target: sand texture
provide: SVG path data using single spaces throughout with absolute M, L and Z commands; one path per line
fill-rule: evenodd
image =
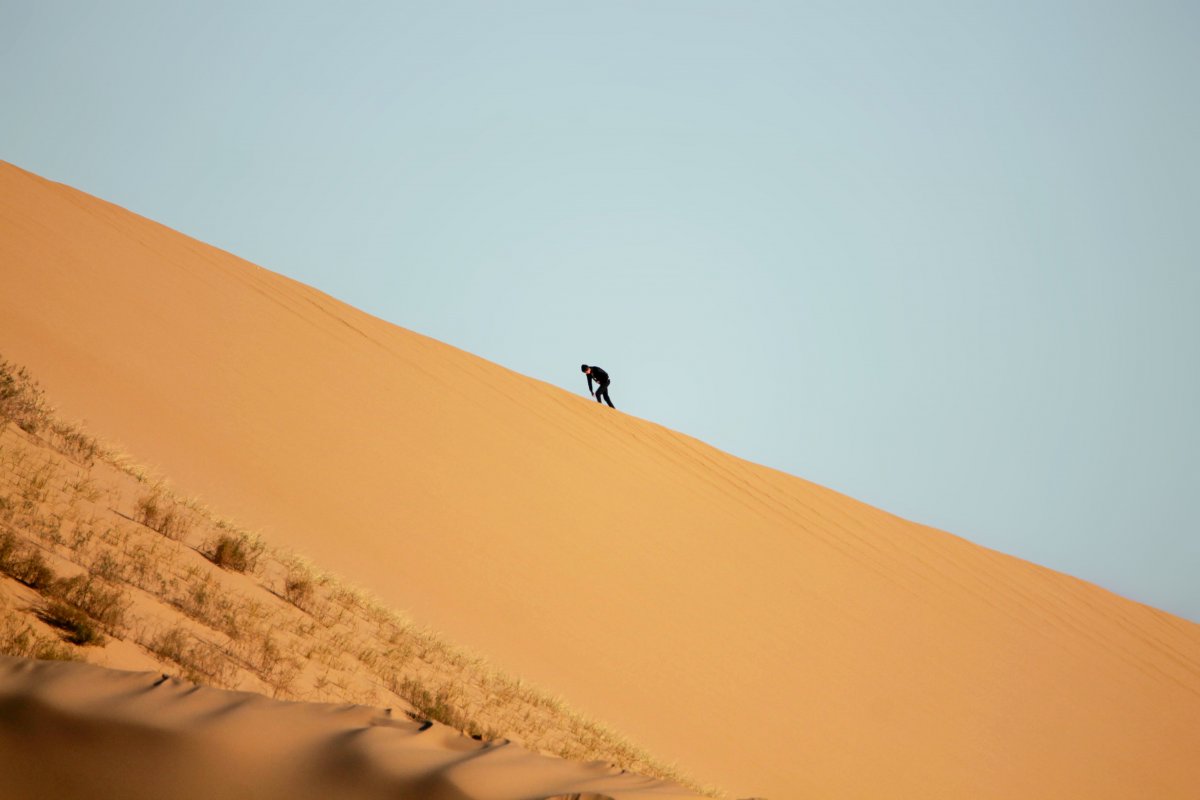
M 274 698 L 399 708 L 420 718 L 444 723 L 468 738 L 515 741 L 527 750 L 582 762 L 598 762 L 672 783 L 702 787 L 618 733 L 583 716 L 559 699 L 507 674 L 307 560 L 271 544 L 151 477 L 146 469 L 57 418 L 30 376 L 0 359 L 0 654 L 31 658 L 80 660 L 103 666 L 168 673 L 209 686 L 266 693 Z
M 654 753 L 739 796 L 846 798 L 1195 798 L 1200 784 L 1200 626 L 1112 594 L 1096 586 L 904 520 L 800 479 L 751 464 L 678 433 L 608 408 L 367 315 L 314 290 L 94 198 L 9 166 L 0 166 L 0 353 L 32 369 L 64 414 L 123 445 L 228 515 L 376 592 L 382 599 L 623 731 Z
M 478 743 L 436 723 L 414 721 L 387 708 L 278 701 L 254 694 L 203 687 L 153 672 L 126 672 L 82 664 L 36 661 L 0 656 L 0 794 L 8 800 L 35 800 L 70 797 L 122 800 L 244 798 L 258 800 L 327 800 L 331 798 L 409 798 L 425 800 L 517 800 L 539 798 L 682 800 L 695 795 L 598 764 L 584 764 L 535 755 L 507 742 Z

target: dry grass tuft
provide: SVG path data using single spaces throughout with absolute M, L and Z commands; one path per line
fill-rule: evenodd
M 104 453 L 104 449 L 95 438 L 85 434 L 72 426 L 68 425 L 57 420 L 52 420 L 50 426 L 50 432 L 54 439 L 53 445 L 57 451 L 88 466 Z
M 191 523 L 183 506 L 171 498 L 163 486 L 159 483 L 138 501 L 136 518 L 138 522 L 170 539 L 177 541 L 183 540 L 191 530 Z
M 224 687 L 229 687 L 233 672 L 220 650 L 209 643 L 201 640 L 181 627 L 173 627 L 154 636 L 146 645 L 150 651 L 182 667 L 184 677 L 191 681 Z
M 211 562 L 225 569 L 241 573 L 254 572 L 265 547 L 258 537 L 244 532 L 234 530 L 221 523 L 219 533 L 202 546 L 201 551 Z
M 0 606 L 0 653 L 17 657 L 56 660 L 78 661 L 83 660 L 82 656 L 72 647 L 54 639 L 43 636 L 36 632 L 32 625 L 28 624 L 19 613 L 4 604 Z
M 44 622 L 63 631 L 65 640 L 72 644 L 82 646 L 104 644 L 104 638 L 97 623 L 90 616 L 74 605 L 58 600 L 53 600 L 37 611 L 38 617 Z
M 48 566 L 42 553 L 35 547 L 17 540 L 16 536 L 10 531 L 0 532 L 0 572 L 40 592 L 46 592 L 52 589 L 57 579 L 53 570 Z
M 0 420 L 7 422 L 12 421 L 27 433 L 36 434 L 46 423 L 50 410 L 45 400 L 43 392 L 24 367 L 19 367 L 5 360 L 0 360 Z
M 43 434 L 51 442 L 55 450 L 73 459 L 89 465 L 98 457 L 104 454 L 105 450 L 96 439 L 76 427 L 55 418 L 53 409 L 46 400 L 44 392 L 24 367 L 20 367 L 0 358 L 0 424 L 13 422 L 22 430 L 31 435 Z
M 130 602 L 127 593 L 96 575 L 83 574 L 58 582 L 53 589 L 53 594 L 88 616 L 114 636 L 120 637 L 125 632 L 125 618 Z
M 285 581 L 284 588 L 284 596 L 294 605 L 301 609 L 306 609 L 311 603 L 315 589 L 314 583 L 310 575 L 289 574 Z
M 404 679 L 397 688 L 396 693 L 411 703 L 420 717 L 439 722 L 461 731 L 478 740 L 499 740 L 505 735 L 497 726 L 484 724 L 468 715 L 464 709 L 465 703 L 464 690 L 461 686 L 447 683 L 439 685 L 432 691 L 417 679 L 409 677 Z

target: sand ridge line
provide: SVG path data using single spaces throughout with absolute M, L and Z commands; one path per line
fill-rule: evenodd
M 512 800 L 589 792 L 616 800 L 681 800 L 695 796 L 671 786 L 597 764 L 579 764 L 537 755 L 507 742 L 475 742 L 440 724 L 395 718 L 390 709 L 272 700 L 261 695 L 203 687 L 152 672 L 126 672 L 79 664 L 0 658 L 0 738 L 0 788 L 13 800 L 45 796 L 50 786 L 58 797 L 120 798 L 160 797 L 164 786 L 174 798 L 249 796 L 260 798 L 382 798 L 417 792 L 423 797 L 469 800 Z

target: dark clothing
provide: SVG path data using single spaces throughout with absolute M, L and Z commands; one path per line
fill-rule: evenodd
M 592 365 L 587 373 L 589 392 L 593 394 L 597 402 L 605 401 L 610 407 L 615 408 L 608 394 L 608 387 L 610 379 L 607 373 L 602 369 Z M 598 387 L 594 392 L 593 390 L 593 380 L 595 380 Z
M 587 374 L 589 383 L 589 391 L 592 387 L 592 381 L 595 380 L 601 386 L 609 385 L 610 379 L 606 371 L 596 366 L 590 366 Z
M 595 393 L 596 402 L 601 402 L 602 398 L 611 408 L 615 408 L 608 394 L 608 384 L 601 384 Z

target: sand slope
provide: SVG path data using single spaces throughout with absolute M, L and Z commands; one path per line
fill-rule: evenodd
M 54 419 L 30 378 L 0 359 L 0 654 L 28 658 L 80 660 L 109 668 L 169 673 L 206 686 L 268 694 L 276 699 L 389 707 L 442 723 L 479 740 L 510 740 L 531 751 L 581 762 L 605 762 L 634 773 L 686 785 L 690 780 L 617 733 L 577 714 L 562 701 L 505 674 L 296 555 L 278 549 L 211 510 L 173 493 L 139 467 Z
M 567 795 L 618 800 L 669 800 L 696 797 L 673 787 L 598 764 L 583 764 L 535 755 L 505 742 L 479 743 L 436 723 L 414 721 L 390 710 L 360 706 L 276 701 L 260 695 L 202 687 L 152 672 L 126 672 L 79 664 L 36 661 L 0 656 L 0 795 L 11 800 L 75 797 L 121 800 L 244 798 L 258 800 L 327 800 L 331 798 L 420 798 L 424 800 L 513 800 Z
M 1200 627 L 1087 584 L 898 518 L 799 479 L 744 462 L 675 432 L 606 408 L 366 315 L 334 299 L 71 189 L 4 165 L 0 169 L 0 345 L 6 357 L 30 366 L 68 417 L 85 417 L 93 431 L 112 437 L 224 510 L 371 588 L 382 597 L 625 731 L 652 751 L 736 793 L 786 797 L 1195 797 L 1200 771 Z

